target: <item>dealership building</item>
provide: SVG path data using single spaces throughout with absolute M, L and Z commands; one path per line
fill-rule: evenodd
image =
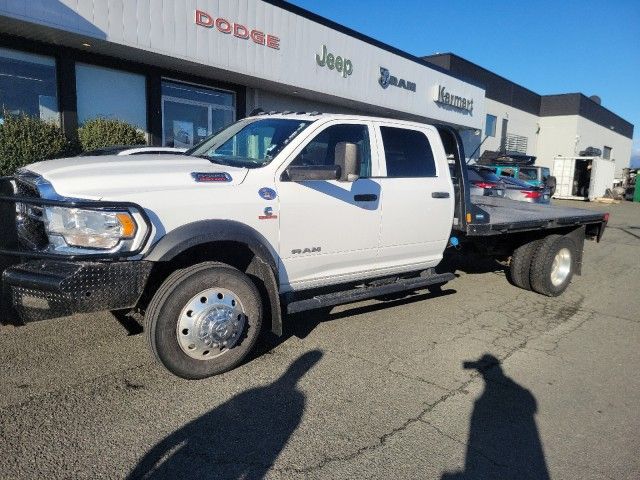
M 59 123 L 69 136 L 86 120 L 96 117 L 119 118 L 135 125 L 147 134 L 149 144 L 182 147 L 193 145 L 215 131 L 258 108 L 268 111 L 313 111 L 369 114 L 454 125 L 461 131 L 467 154 L 476 158 L 486 151 L 508 150 L 536 156 L 540 165 L 553 166 L 554 157 L 576 157 L 590 146 L 600 151 L 600 157 L 612 163 L 618 176 L 630 160 L 633 125 L 582 94 L 540 95 L 455 55 L 441 54 L 418 58 L 283 1 L 275 0 L 82 0 L 35 0 L 27 1 L 0 1 L 0 101 L 4 111 L 29 114 Z

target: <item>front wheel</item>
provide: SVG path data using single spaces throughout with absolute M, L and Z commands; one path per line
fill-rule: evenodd
M 576 247 L 574 242 L 570 238 L 559 235 L 550 235 L 542 240 L 532 259 L 530 275 L 531 286 L 534 291 L 541 294 L 549 296 L 557 296 L 565 291 L 572 279 L 575 270 L 576 262 Z
M 262 306 L 259 292 L 248 276 L 227 264 L 207 262 L 176 271 L 167 278 L 153 297 L 145 316 L 146 331 L 150 348 L 159 362 L 173 374 L 186 379 L 201 379 L 228 371 L 241 363 L 253 348 L 259 336 L 262 324 Z

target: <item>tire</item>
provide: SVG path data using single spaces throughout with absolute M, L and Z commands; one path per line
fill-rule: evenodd
M 534 255 L 540 245 L 540 240 L 535 240 L 524 244 L 514 250 L 509 267 L 509 279 L 513 285 L 526 290 L 531 290 L 530 274 L 532 261 Z
M 184 379 L 201 379 L 225 372 L 238 366 L 252 350 L 260 334 L 263 319 L 261 298 L 257 288 L 247 275 L 228 265 L 214 262 L 206 262 L 176 271 L 166 279 L 151 300 L 145 316 L 145 329 L 149 346 L 157 361 L 172 373 Z
M 570 238 L 559 235 L 551 235 L 542 240 L 532 259 L 530 274 L 530 281 L 532 289 L 536 292 L 548 296 L 557 296 L 564 292 L 570 283 L 575 271 L 576 247 L 574 242 Z M 557 261 L 561 263 L 553 264 Z

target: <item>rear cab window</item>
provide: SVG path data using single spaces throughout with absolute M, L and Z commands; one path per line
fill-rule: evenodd
M 437 176 L 435 161 L 430 142 L 425 133 L 421 131 L 398 127 L 380 126 L 380 129 L 386 162 L 387 178 L 402 178 L 433 177 Z

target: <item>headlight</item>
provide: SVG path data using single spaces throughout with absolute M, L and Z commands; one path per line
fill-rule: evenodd
M 124 211 L 106 211 L 59 207 L 45 207 L 45 227 L 51 243 L 54 248 L 67 246 L 108 250 L 117 246 L 121 241 L 133 239 L 138 231 L 138 227 L 132 213 Z

